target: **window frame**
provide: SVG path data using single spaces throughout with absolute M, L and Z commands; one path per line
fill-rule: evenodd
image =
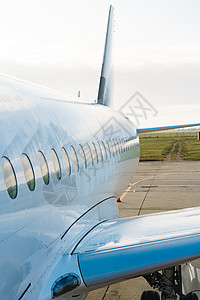
M 108 158 L 111 158 L 111 152 L 108 141 L 106 139 L 105 143 L 107 150 L 108 154 Z
M 79 170 L 79 163 L 77 154 L 75 149 L 71 144 L 70 148 L 71 156 L 70 156 L 72 163 L 73 166 L 75 167 L 75 171 L 78 172 Z M 76 164 L 75 163 L 73 160 L 72 155 L 72 151 L 73 153 L 75 158 Z
M 91 166 L 93 166 L 93 158 L 91 149 L 88 143 L 86 143 L 85 146 L 86 150 L 87 148 L 86 153 L 86 160 L 87 158 L 87 154 L 88 156 L 88 161 L 89 161 Z
M 4 181 L 6 188 L 7 191 L 9 196 L 11 199 L 15 199 L 17 197 L 18 193 L 18 186 L 16 173 L 12 164 L 10 160 L 11 159 L 7 159 L 9 158 L 5 156 L 2 156 L 1 161 L 1 165 Z M 5 175 L 5 169 L 3 165 L 3 160 L 5 160 L 7 164 L 8 163 L 10 168 L 12 172 L 13 177 L 15 182 L 15 184 L 16 185 L 12 185 L 8 187 L 7 181 Z M 10 190 L 13 186 L 15 187 L 15 192 L 13 197 L 12 192 L 11 190 Z M 10 177 L 10 174 L 9 175 Z
M 56 177 L 59 181 L 62 177 L 61 166 L 59 158 L 57 153 L 55 149 L 52 148 L 51 151 L 52 158 L 54 167 L 55 175 L 56 173 Z M 56 163 L 58 164 L 58 170 L 56 170 L 56 166 L 55 162 L 56 159 Z M 54 158 L 53 156 L 54 154 Z M 54 159 L 55 157 L 55 160 Z
M 108 156 L 107 158 L 107 151 L 105 145 L 103 141 L 101 141 L 100 144 L 100 146 L 103 146 L 101 148 L 103 157 L 104 159 L 102 160 L 107 160 Z
M 124 142 L 122 137 L 121 139 L 121 153 L 125 152 L 124 151 Z
M 36 182 L 35 178 L 35 174 L 33 166 L 29 157 L 26 153 L 22 153 L 21 158 L 22 156 L 22 163 L 24 171 L 24 173 L 26 180 L 27 185 L 30 191 L 34 191 L 35 190 Z M 29 164 L 29 166 L 32 172 L 33 177 L 32 179 L 34 184 L 33 188 L 30 188 L 29 184 L 27 183 L 31 181 L 30 179 L 28 182 L 27 177 L 24 165 L 23 158 L 23 157 L 27 157 L 26 158 Z
M 116 139 L 118 138 L 114 139 L 116 147 L 116 151 L 117 155 L 120 153 L 119 148 L 118 139 Z
M 99 142 L 97 140 L 97 147 L 99 154 L 100 159 L 99 160 L 101 163 L 103 160 L 103 156 L 101 147 Z
M 117 153 L 117 149 L 114 137 L 112 140 L 113 148 L 115 155 L 116 157 Z
M 65 167 L 66 170 L 69 177 L 71 174 L 71 168 L 70 159 L 67 151 L 64 146 L 63 148 L 62 146 L 62 150 L 61 148 L 62 152 L 63 160 Z M 68 165 L 67 167 L 66 162 L 66 160 Z
M 83 147 L 80 143 L 79 146 L 79 154 L 81 158 L 83 165 L 83 166 L 85 170 L 87 168 L 87 164 L 86 157 Z
M 44 154 L 41 150 L 38 150 L 38 157 L 41 173 L 42 177 L 45 184 L 46 185 L 48 185 L 50 182 L 50 177 L 49 168 L 46 158 Z M 39 158 L 39 153 L 41 154 L 41 158 L 42 157 L 48 172 L 47 173 L 46 175 L 48 176 L 48 181 L 45 180 L 45 174 L 44 176 L 42 170 L 41 166 L 41 162 Z
M 110 138 L 109 143 L 110 147 L 112 156 L 113 156 L 114 158 L 115 154 L 113 146 L 111 139 Z
M 92 150 L 93 148 L 92 152 L 93 156 L 93 161 L 94 161 L 98 164 L 99 163 L 97 149 L 94 142 L 92 142 Z

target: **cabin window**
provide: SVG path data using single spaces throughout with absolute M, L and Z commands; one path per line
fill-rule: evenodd
M 132 139 L 129 139 L 128 143 L 129 151 L 131 149 L 132 145 Z
M 57 154 L 55 150 L 53 149 L 51 149 L 51 153 L 53 161 L 53 163 L 57 179 L 60 180 L 61 178 L 61 168 L 59 159 Z
M 22 156 L 22 162 L 24 170 L 24 172 L 27 183 L 29 190 L 32 191 L 35 189 L 35 176 L 34 172 L 33 167 L 29 158 L 26 154 L 23 153 Z
M 131 149 L 133 149 L 134 141 L 133 137 L 131 140 Z
M 97 150 L 98 156 L 100 161 L 103 161 L 103 157 L 101 148 L 99 142 L 97 142 Z
M 120 147 L 120 153 L 124 152 L 123 151 L 123 142 L 122 138 L 119 139 Z
M 126 137 L 126 149 L 128 152 L 129 148 L 128 137 L 127 139 Z
M 84 168 L 86 168 L 86 158 L 84 150 L 82 146 L 80 144 L 79 147 L 79 151 L 83 164 Z
M 120 153 L 119 152 L 119 147 L 117 139 L 114 139 L 115 148 L 116 150 L 116 154 Z
M 107 154 L 104 142 L 102 140 L 101 143 L 100 143 L 103 156 L 103 159 L 106 160 L 107 160 Z
M 113 158 L 115 155 L 113 145 L 111 141 L 112 140 L 109 140 L 109 144 Z
M 38 151 L 38 156 L 41 172 L 43 179 L 44 182 L 47 186 L 49 183 L 50 178 L 49 175 L 49 170 L 48 165 L 46 159 L 44 155 L 41 151 Z
M 130 150 L 130 140 L 128 138 L 127 142 L 128 150 Z
M 131 138 L 130 143 L 130 149 L 134 148 L 133 147 L 133 138 Z
M 123 152 L 123 139 L 121 137 L 120 141 L 120 145 L 121 153 Z
M 112 141 L 112 142 L 114 154 L 114 156 L 117 155 L 117 150 L 114 138 Z
M 121 152 L 124 152 L 124 147 L 123 138 L 121 138 Z
M 63 146 L 62 148 L 62 152 L 64 164 L 68 175 L 72 174 L 71 173 L 71 168 L 68 154 L 65 148 Z
M 124 153 L 126 150 L 126 141 L 124 137 L 123 139 L 123 147 Z
M 91 149 L 89 145 L 87 144 L 85 145 L 86 153 L 86 160 L 89 161 L 91 166 L 93 165 L 93 161 Z
M 120 150 L 119 141 L 118 139 L 114 140 L 116 141 L 116 145 L 118 154 L 120 154 Z
M 76 172 L 80 171 L 79 170 L 79 167 L 77 155 L 75 150 L 73 146 L 69 147 L 71 148 L 71 160 L 73 165 L 74 165 Z
M 15 199 L 17 195 L 18 190 L 17 189 L 17 181 L 15 172 L 13 167 L 9 159 L 5 157 L 2 157 L 1 163 L 3 174 L 4 179 L 7 190 L 10 197 L 10 198 Z
M 106 147 L 109 158 L 111 158 L 111 153 L 110 148 L 108 142 L 109 141 L 105 141 L 105 147 Z
M 120 148 L 118 139 L 115 140 L 115 141 L 118 154 L 120 154 Z
M 121 149 L 121 140 L 119 139 L 117 140 L 118 144 L 119 154 L 122 152 Z
M 134 147 L 134 137 L 132 140 L 132 150 Z
M 124 152 L 126 152 L 126 139 L 124 137 Z
M 92 143 L 91 148 L 94 160 L 96 161 L 97 164 L 98 162 L 97 150 L 96 147 L 94 143 Z
M 121 138 L 121 151 L 123 154 L 124 150 L 124 145 L 123 138 Z

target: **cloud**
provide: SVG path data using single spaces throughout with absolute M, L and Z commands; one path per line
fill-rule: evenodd
M 65 63 L 66 64 L 46 63 L 40 64 L 36 63 L 34 64 L 17 62 L 15 61 L 0 61 L 1 72 L 19 78 L 53 89 L 65 92 L 66 94 L 70 95 L 75 98 L 77 98 L 78 91 L 81 91 L 81 95 L 82 101 L 93 102 L 96 98 L 99 81 L 100 72 L 100 68 L 95 69 L 90 66 L 82 64 L 73 64 L 69 66 Z
M 148 63 L 145 65 L 136 67 L 128 66 L 124 67 L 117 63 L 115 69 L 115 85 L 114 89 L 115 99 L 115 106 L 118 107 L 128 99 L 137 91 L 141 92 L 147 100 L 151 102 L 154 106 L 157 105 L 161 106 L 167 105 L 198 104 L 200 97 L 199 81 L 200 67 L 200 63 L 186 63 L 169 65 Z M 5 60 L 0 62 L 2 72 L 55 89 L 65 92 L 76 98 L 79 90 L 81 91 L 81 95 L 82 101 L 93 102 L 97 95 L 101 66 L 101 64 L 94 66 L 86 63 L 72 62 L 70 66 L 67 62 L 61 63 L 52 62 L 48 63 L 25 63 L 13 61 L 7 61 Z
M 154 103 L 154 105 L 179 104 L 192 104 L 199 103 L 200 95 L 199 83 L 200 63 L 186 63 L 184 64 L 175 64 L 171 65 L 155 64 L 147 64 L 141 67 L 125 69 L 119 68 L 115 69 L 115 74 L 116 84 L 115 93 L 119 103 L 129 98 L 131 94 L 139 90 L 146 98 Z

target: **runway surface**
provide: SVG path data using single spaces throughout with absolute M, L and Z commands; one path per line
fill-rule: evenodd
M 132 179 L 127 189 L 121 197 L 122 202 L 118 204 L 119 206 L 120 217 L 126 217 L 159 212 L 164 211 L 192 207 L 200 205 L 200 161 L 168 161 L 154 162 L 140 162 L 135 174 Z M 87 300 L 131 300 L 129 299 L 139 300 L 143 291 L 151 289 L 146 281 L 141 277 L 139 278 L 131 279 L 111 286 L 99 289 L 89 293 Z

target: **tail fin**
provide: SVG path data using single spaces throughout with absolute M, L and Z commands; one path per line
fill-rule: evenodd
M 113 25 L 114 14 L 114 10 L 113 6 L 110 6 L 109 15 L 108 20 L 106 37 L 105 44 L 103 60 L 100 80 L 97 101 L 100 104 L 107 106 L 112 106 L 113 96 L 113 76 L 112 55 L 112 50 L 113 30 Z

